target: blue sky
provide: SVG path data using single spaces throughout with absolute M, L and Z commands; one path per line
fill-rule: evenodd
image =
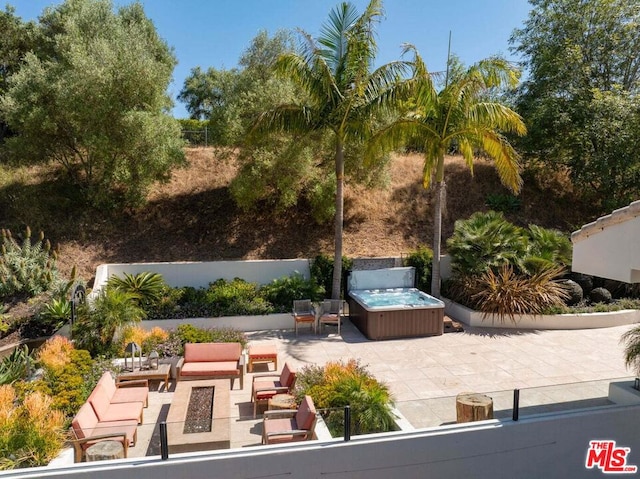
M 233 68 L 244 50 L 259 31 L 266 30 L 271 34 L 280 29 L 301 28 L 315 36 L 332 8 L 338 4 L 339 0 L 141 0 L 147 16 L 152 19 L 159 33 L 173 49 L 178 61 L 169 93 L 175 99 L 191 69 L 197 67 Z M 527 17 L 530 7 L 527 0 L 385 0 L 384 7 L 386 16 L 378 27 L 379 65 L 399 58 L 402 43 L 415 44 L 431 71 L 443 70 L 446 63 L 449 30 L 452 35 L 452 51 L 467 65 L 492 55 L 501 54 L 513 60 L 518 60 L 510 54 L 508 40 L 514 28 L 519 28 Z M 22 20 L 36 20 L 45 7 L 61 3 L 54 0 L 8 0 Z M 188 116 L 183 105 L 176 101 L 174 115 L 179 118 Z M 368 0 L 351 0 L 361 11 L 367 6 Z M 129 0 L 115 0 L 114 5 L 128 4 Z

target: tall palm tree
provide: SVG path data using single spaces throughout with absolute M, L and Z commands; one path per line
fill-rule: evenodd
M 365 141 L 371 132 L 372 123 L 376 113 L 385 109 L 395 101 L 397 80 L 407 69 L 407 62 L 393 62 L 371 71 L 377 51 L 374 26 L 382 15 L 381 0 L 371 0 L 363 14 L 359 15 L 354 5 L 344 2 L 330 12 L 328 20 L 323 26 L 318 40 L 300 30 L 302 41 L 298 52 L 282 54 L 274 65 L 277 73 L 291 80 L 300 87 L 306 96 L 304 103 L 284 104 L 264 113 L 258 119 L 253 130 L 265 133 L 280 130 L 309 134 L 328 131 L 333 137 L 336 184 L 335 211 L 335 251 L 331 298 L 339 299 L 341 282 L 345 155 L 345 148 L 352 143 Z
M 519 78 L 519 72 L 502 59 L 494 58 L 481 61 L 465 70 L 460 69 L 452 74 L 441 90 L 437 91 L 433 78 L 414 46 L 408 45 L 405 50 L 414 53 L 414 76 L 408 83 L 412 90 L 411 111 L 377 133 L 375 144 L 377 149 L 387 149 L 405 144 L 408 140 L 421 144 L 424 150 L 423 184 L 426 189 L 434 182 L 435 186 L 434 226 L 433 237 L 433 261 L 431 295 L 440 297 L 440 262 L 442 219 L 442 209 L 446 197 L 445 170 L 445 154 L 454 146 L 463 157 L 472 173 L 475 151 L 483 151 L 493 160 L 502 183 L 515 193 L 519 192 L 522 182 L 517 154 L 502 133 L 511 132 L 524 136 L 526 128 L 521 117 L 507 106 L 489 97 L 492 89 L 507 85 L 514 87 Z

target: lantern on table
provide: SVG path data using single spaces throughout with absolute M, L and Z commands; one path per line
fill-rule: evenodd
M 139 353 L 139 368 L 142 369 L 142 352 L 141 348 L 136 342 L 131 342 L 126 345 L 125 350 L 125 360 L 124 369 L 133 372 L 135 364 L 134 364 L 136 353 Z M 131 358 L 131 367 L 128 366 L 128 359 L 129 355 Z

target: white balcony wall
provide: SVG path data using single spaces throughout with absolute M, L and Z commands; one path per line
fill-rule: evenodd
M 602 477 L 602 470 L 584 468 L 590 440 L 615 440 L 617 446 L 630 448 L 627 465 L 639 465 L 640 439 L 640 405 L 610 406 L 573 412 L 526 417 L 517 422 L 509 420 L 494 420 L 379 435 L 355 437 L 349 443 L 338 439 L 327 442 L 316 441 L 281 445 L 249 447 L 235 450 L 171 455 L 167 461 L 155 457 L 77 464 L 59 468 L 34 468 L 0 473 L 3 477 L 38 478 L 142 479 L 181 478 L 199 479 L 277 477 L 297 478 L 328 477 L 339 479 L 386 479 L 390 477 L 491 479 L 505 477 L 559 479 L 583 477 Z

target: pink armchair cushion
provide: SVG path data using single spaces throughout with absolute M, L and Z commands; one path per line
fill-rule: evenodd
M 291 388 L 292 387 L 296 377 L 296 371 L 288 364 L 290 363 L 285 363 L 282 371 L 280 377 L 280 384 L 287 387 Z
M 103 422 L 99 422 L 92 406 L 88 403 L 84 403 L 72 421 L 72 428 L 77 438 L 82 439 L 89 438 L 93 436 L 116 433 L 125 433 L 129 443 L 133 443 L 137 427 L 137 420 Z M 90 441 L 82 445 L 83 450 L 98 441 Z
M 240 358 L 242 351 L 242 347 L 240 343 L 186 343 L 184 351 L 184 363 L 197 362 L 226 362 L 233 361 L 237 362 Z
M 120 403 L 141 402 L 146 405 L 148 397 L 148 387 L 117 387 L 113 378 L 110 372 L 106 371 L 100 379 L 98 383 L 105 391 L 110 403 Z
M 238 365 L 236 361 L 227 361 L 225 362 L 185 362 L 182 368 L 181 373 L 182 376 L 195 376 L 218 375 L 227 375 L 240 374 L 240 370 L 238 369 Z
M 112 421 L 139 420 L 142 415 L 143 402 L 123 403 L 111 404 L 105 390 L 101 385 L 96 385 L 88 399 L 97 417 L 100 422 Z
M 72 421 L 72 427 L 78 439 L 82 439 L 88 436 L 98 423 L 98 419 L 92 407 L 89 403 L 84 403 Z
M 306 396 L 302 402 L 299 407 L 295 417 L 295 421 L 297 425 L 297 429 L 303 429 L 307 430 L 311 428 L 315 419 L 316 411 L 312 400 L 310 396 Z
M 105 371 L 100 379 L 97 384 L 103 387 L 106 393 L 109 398 L 113 397 L 113 396 L 116 391 L 116 387 L 115 382 L 112 377 L 110 371 Z
M 270 436 L 268 440 L 268 444 L 273 444 L 304 440 L 307 438 L 302 435 L 298 435 L 286 434 L 287 431 L 299 430 L 296 421 L 292 418 L 274 418 L 264 422 L 265 431 L 265 435 L 269 435 L 271 433 L 276 433 L 283 432 L 283 434 L 279 434 L 274 436 Z

